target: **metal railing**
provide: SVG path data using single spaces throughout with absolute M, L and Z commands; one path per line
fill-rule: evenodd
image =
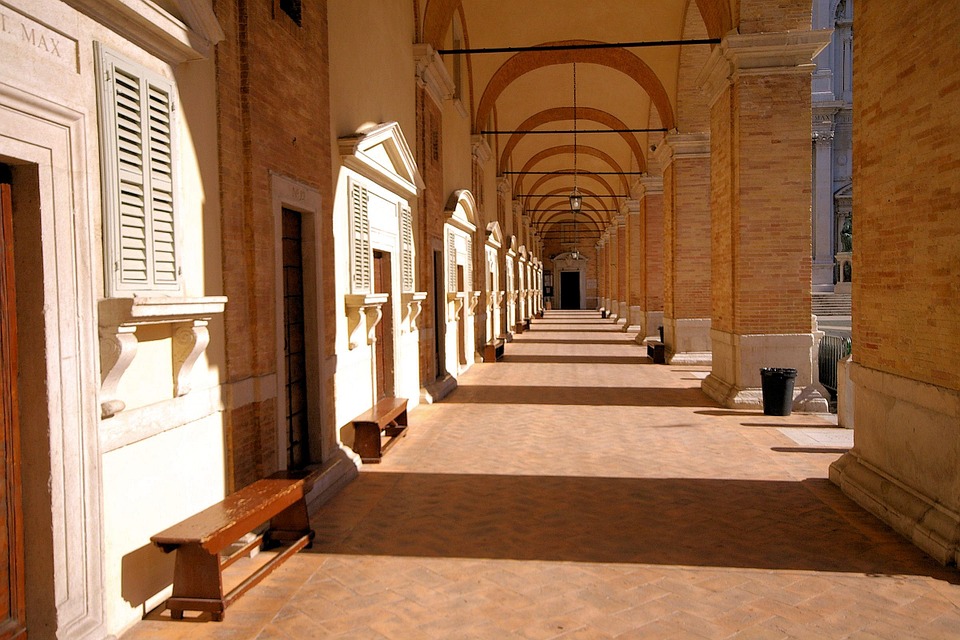
M 831 401 L 835 401 L 837 397 L 837 387 L 838 365 L 839 360 L 846 358 L 852 351 L 852 340 L 848 338 L 827 335 L 822 338 L 819 345 L 818 358 L 819 382 L 831 393 Z

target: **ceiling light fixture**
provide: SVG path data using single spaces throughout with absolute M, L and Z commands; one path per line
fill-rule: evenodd
M 580 259 L 579 244 L 579 237 L 577 225 L 577 220 L 579 212 L 581 211 L 583 198 L 577 187 L 578 162 L 578 156 L 577 133 L 578 128 L 577 107 L 577 90 L 576 61 L 573 64 L 573 134 L 574 168 L 573 172 L 574 182 L 574 186 L 573 191 L 569 197 L 569 205 L 573 216 L 574 228 L 574 249 L 572 253 L 572 257 L 575 261 Z

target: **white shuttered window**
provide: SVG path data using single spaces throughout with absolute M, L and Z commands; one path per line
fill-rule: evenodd
M 171 82 L 159 75 L 98 46 L 99 78 L 99 122 L 101 135 L 102 177 L 104 200 L 104 230 L 106 279 L 108 294 L 128 292 L 179 292 L 180 284 L 177 250 L 178 228 L 176 217 L 174 127 L 175 96 Z
M 361 185 L 355 183 L 350 186 L 351 196 L 350 204 L 351 230 L 351 276 L 352 292 L 356 294 L 363 293 L 370 293 L 372 289 L 372 258 L 369 211 L 369 191 Z

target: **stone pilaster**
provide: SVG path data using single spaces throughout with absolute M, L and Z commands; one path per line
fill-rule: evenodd
M 711 274 L 710 161 L 710 134 L 680 134 L 670 133 L 658 146 L 655 155 L 664 172 L 664 261 L 664 338 L 668 363 L 709 365 L 712 360 L 710 334 L 711 301 L 710 296 Z
M 812 282 L 814 291 L 833 292 L 834 255 L 835 253 L 834 234 L 833 180 L 832 175 L 834 133 L 833 128 L 833 118 L 836 108 L 816 107 L 814 111 L 812 138 L 814 150 L 813 165 L 813 265 Z
M 699 80 L 711 99 L 712 339 L 712 372 L 702 385 L 705 392 L 726 407 L 761 407 L 760 372 L 761 367 L 789 367 L 797 369 L 794 409 L 826 412 L 826 402 L 815 386 L 816 341 L 811 314 L 811 111 L 810 102 L 812 59 L 829 41 L 830 31 L 794 31 L 777 33 L 730 34 L 715 48 Z

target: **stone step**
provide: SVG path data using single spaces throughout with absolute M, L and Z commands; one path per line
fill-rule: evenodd
M 851 294 L 842 294 L 830 293 L 824 294 L 818 293 L 814 293 L 812 297 L 812 314 L 820 316 L 851 316 L 852 298 Z

